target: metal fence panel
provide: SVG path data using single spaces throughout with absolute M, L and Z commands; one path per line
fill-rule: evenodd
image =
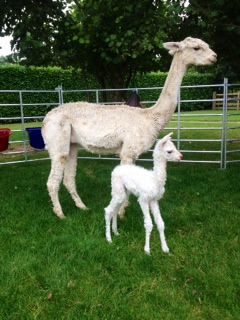
M 228 109 L 228 102 L 232 100 L 228 95 L 230 89 L 240 90 L 240 85 L 236 84 L 229 84 L 226 78 L 222 84 L 208 85 L 181 86 L 178 96 L 177 110 L 172 119 L 171 124 L 164 129 L 176 131 L 175 139 L 178 149 L 190 158 L 182 161 L 188 163 L 210 163 L 217 164 L 221 169 L 225 169 L 229 163 L 240 163 L 240 112 L 230 113 Z M 14 108 L 19 111 L 17 116 L 6 115 L 2 116 L 0 111 L 0 127 L 6 127 L 8 123 L 17 121 L 18 125 L 11 124 L 13 134 L 10 140 L 10 148 L 6 151 L 0 153 L 0 165 L 37 161 L 49 159 L 46 151 L 38 151 L 34 150 L 29 147 L 29 141 L 25 130 L 29 123 L 34 126 L 40 124 L 45 114 L 39 115 L 36 110 L 36 115 L 30 117 L 27 113 L 27 108 L 46 108 L 46 113 L 50 109 L 65 102 L 69 94 L 86 94 L 97 103 L 108 104 L 109 102 L 100 101 L 100 95 L 104 92 L 125 91 L 127 92 L 136 91 L 140 94 L 149 90 L 161 92 L 162 87 L 140 88 L 114 89 L 65 90 L 60 85 L 54 90 L 0 90 L 0 94 L 14 94 L 18 95 L 18 102 L 15 97 L 14 103 L 0 103 L 0 108 Z M 222 108 L 211 113 L 205 112 L 200 112 L 187 113 L 182 111 L 182 104 L 197 104 L 212 103 L 217 102 L 222 104 Z M 201 91 L 202 88 L 208 88 L 222 92 L 221 98 L 197 99 L 186 99 L 182 98 L 188 90 L 197 90 Z M 37 101 L 35 96 L 33 101 L 29 101 L 34 94 L 40 95 L 53 94 L 54 100 L 43 102 Z M 110 157 L 86 155 L 83 154 L 78 157 L 82 159 L 104 159 L 119 160 L 119 157 Z M 152 157 L 149 153 L 146 157 L 142 156 L 139 161 L 152 161 Z M 206 135 L 211 132 L 219 132 L 219 138 L 214 138 Z M 144 100 L 140 102 L 147 106 L 156 102 L 154 101 Z M 199 132 L 205 132 L 203 137 L 195 136 Z M 185 133 L 190 131 L 192 138 L 186 137 Z M 206 145 L 211 144 L 211 142 L 213 146 L 206 150 Z M 111 103 L 116 104 L 123 103 L 118 101 L 112 101 Z M 205 155 L 205 160 L 201 157 Z M 202 121 L 203 117 L 206 121 Z

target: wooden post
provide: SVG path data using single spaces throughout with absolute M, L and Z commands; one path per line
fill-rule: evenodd
M 212 104 L 212 109 L 215 110 L 216 108 L 216 101 L 213 101 Z M 213 99 L 216 99 L 216 91 L 214 91 L 213 94 Z

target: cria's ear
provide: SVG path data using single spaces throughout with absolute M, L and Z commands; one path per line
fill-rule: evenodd
M 179 42 L 167 42 L 163 44 L 164 48 L 167 48 L 165 49 L 169 50 L 169 54 L 172 55 L 173 55 L 178 51 L 182 50 L 183 49 L 183 45 Z
M 173 132 L 170 132 L 170 133 L 164 136 L 161 140 L 164 141 L 171 140 L 171 136 L 173 135 Z
M 162 146 L 163 145 L 168 141 L 171 140 L 171 135 L 172 137 L 173 132 L 170 133 L 165 136 L 160 140 Z

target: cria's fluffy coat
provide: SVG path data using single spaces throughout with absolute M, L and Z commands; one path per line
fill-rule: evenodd
M 75 181 L 77 162 L 78 145 L 83 146 L 87 150 L 93 153 L 102 154 L 116 154 L 120 156 L 121 160 L 121 164 L 131 164 L 144 152 L 150 149 L 163 129 L 170 119 L 176 108 L 179 89 L 184 75 L 190 65 L 210 65 L 216 61 L 216 55 L 209 47 L 206 43 L 199 39 L 189 37 L 180 42 L 168 42 L 163 45 L 174 56 L 168 76 L 160 96 L 155 105 L 149 108 L 134 108 L 129 106 L 117 105 L 105 105 L 82 102 L 70 103 L 65 104 L 54 109 L 47 114 L 43 122 L 42 134 L 51 159 L 51 170 L 47 184 L 49 194 L 53 204 L 53 211 L 61 220 L 65 217 L 60 203 L 58 193 L 60 184 L 62 180 L 65 186 L 71 195 L 77 207 L 83 209 L 87 208 L 77 193 Z
M 106 231 L 106 239 L 110 242 L 112 242 L 111 235 L 111 220 L 112 222 L 113 233 L 118 234 L 117 227 L 117 216 L 122 205 L 127 198 L 129 194 L 133 194 L 137 197 L 144 216 L 144 224 L 146 232 L 145 246 L 144 249 L 147 254 L 150 254 L 150 237 L 153 225 L 150 214 L 151 211 L 160 234 L 161 243 L 163 252 L 169 252 L 164 233 L 164 224 L 160 212 L 158 202 L 162 197 L 165 191 L 166 173 L 167 161 L 179 161 L 182 159 L 182 155 L 176 148 L 171 139 L 171 133 L 166 136 L 157 143 L 153 151 L 154 166 L 153 170 L 147 170 L 141 167 L 134 165 L 120 165 L 115 168 L 112 173 L 112 198 L 109 205 L 105 209 Z

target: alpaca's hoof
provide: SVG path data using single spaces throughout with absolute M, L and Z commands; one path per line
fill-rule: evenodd
M 76 204 L 76 207 L 80 209 L 86 211 L 90 209 L 83 204 Z
M 148 255 L 150 255 L 150 248 L 148 247 L 144 247 L 144 252 Z
M 54 210 L 54 212 L 59 219 L 64 219 L 67 217 L 62 213 L 64 212 L 59 212 L 59 210 Z
M 61 214 L 57 214 L 57 217 L 62 220 L 67 218 L 66 217 L 64 214 L 59 215 Z
M 162 251 L 165 253 L 169 253 L 170 251 L 168 247 L 166 246 L 164 247 L 162 247 Z
M 105 235 L 107 242 L 112 243 L 112 239 L 111 232 L 106 232 Z

